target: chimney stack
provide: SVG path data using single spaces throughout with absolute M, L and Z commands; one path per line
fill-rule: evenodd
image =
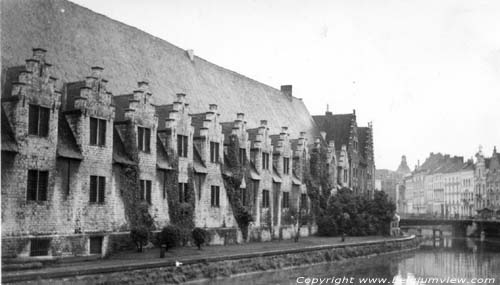
M 189 49 L 187 50 L 186 51 L 186 52 L 191 62 L 192 61 L 193 63 L 194 59 L 194 51 L 193 49 Z
M 292 85 L 282 85 L 281 88 L 281 92 L 288 96 L 288 97 L 292 97 Z

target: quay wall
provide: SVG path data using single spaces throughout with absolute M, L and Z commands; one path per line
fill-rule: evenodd
M 145 263 L 133 265 L 97 268 L 77 271 L 65 270 L 15 276 L 3 276 L 3 283 L 44 284 L 85 284 L 130 283 L 165 284 L 180 283 L 202 279 L 224 277 L 239 274 L 288 268 L 320 263 L 340 261 L 351 258 L 416 249 L 419 242 L 415 236 L 410 236 L 388 240 L 315 246 L 296 249 L 260 252 L 227 256 L 206 258 L 180 259 L 182 265 L 178 267 L 171 261 L 167 262 Z

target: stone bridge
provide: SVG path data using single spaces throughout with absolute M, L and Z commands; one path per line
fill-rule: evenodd
M 466 236 L 468 232 L 472 235 L 479 235 L 483 230 L 486 236 L 493 236 L 500 237 L 500 220 L 492 219 L 463 218 L 443 218 L 421 217 L 402 217 L 400 221 L 400 228 L 410 228 L 412 227 L 423 228 L 442 229 L 443 226 L 451 226 L 452 228 L 453 235 L 458 236 Z

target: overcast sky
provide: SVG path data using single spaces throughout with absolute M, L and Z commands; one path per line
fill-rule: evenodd
M 406 154 L 411 168 L 426 158 L 430 152 L 443 152 L 470 158 L 476 153 L 479 145 L 483 145 L 483 151 L 490 156 L 494 145 L 500 146 L 500 1 L 416 0 L 377 1 L 283 0 L 240 0 L 207 1 L 171 0 L 167 1 L 97 0 L 72 0 L 81 5 L 147 32 L 185 49 L 193 49 L 198 56 L 277 88 L 281 85 L 292 84 L 294 96 L 302 98 L 312 115 L 323 114 L 328 103 L 333 113 L 349 113 L 355 108 L 359 125 L 364 126 L 371 120 L 374 124 L 375 158 L 377 168 L 397 169 L 401 155 Z

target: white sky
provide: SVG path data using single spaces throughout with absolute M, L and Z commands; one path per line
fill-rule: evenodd
M 494 145 L 500 146 L 500 1 L 416 0 L 357 0 L 341 1 L 319 0 L 314 1 L 298 0 L 223 0 L 219 1 L 201 0 L 138 1 L 126 0 L 72 0 L 83 6 L 140 29 L 185 49 L 193 49 L 198 56 L 277 88 L 284 84 L 293 84 L 294 96 L 302 98 L 312 115 L 325 113 L 326 103 L 334 113 L 349 113 L 355 108 L 359 126 L 373 120 L 376 163 L 377 168 L 397 169 L 402 154 L 406 154 L 411 168 L 426 158 L 430 152 L 442 152 L 469 157 L 473 156 L 481 143 L 485 154 L 490 155 Z

